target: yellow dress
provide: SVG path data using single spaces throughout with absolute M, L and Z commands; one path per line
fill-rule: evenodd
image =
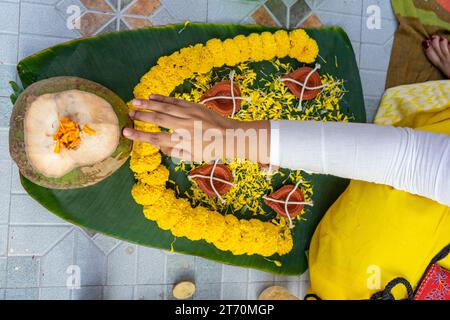
M 323 299 L 368 299 L 376 292 L 383 290 L 390 281 L 398 277 L 406 278 L 415 290 L 433 257 L 450 243 L 450 208 L 429 199 L 393 189 L 392 187 L 359 181 L 352 181 L 347 189 L 329 210 L 314 233 L 309 252 L 309 264 L 311 283 L 310 291 Z M 441 133 L 450 134 L 450 81 L 436 81 L 398 87 L 387 90 L 382 100 L 375 122 L 379 124 L 406 127 Z M 392 292 L 396 299 L 403 299 L 407 297 L 406 288 L 398 286 Z M 450 269 L 450 256 L 439 263 L 445 268 Z

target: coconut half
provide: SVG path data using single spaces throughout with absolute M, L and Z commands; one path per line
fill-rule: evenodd
M 27 88 L 18 99 L 14 108 L 11 120 L 10 139 L 10 150 L 12 157 L 18 165 L 21 173 L 30 180 L 41 186 L 58 189 L 78 188 L 88 186 L 98 182 L 109 176 L 121 166 L 127 159 L 130 153 L 132 145 L 131 141 L 123 138 L 121 132 L 124 126 L 132 127 L 132 123 L 127 114 L 128 109 L 125 103 L 116 95 L 108 89 L 96 83 L 83 79 L 72 77 L 58 77 L 38 82 Z M 70 124 L 70 133 L 66 134 L 65 124 Z

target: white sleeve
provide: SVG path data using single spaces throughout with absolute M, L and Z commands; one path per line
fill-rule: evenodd
M 270 156 L 271 164 L 292 169 L 300 169 L 310 172 L 332 175 L 345 178 L 365 181 L 388 185 L 398 189 L 429 198 L 446 205 L 450 206 L 450 136 L 446 135 L 410 129 L 370 124 L 304 121 L 303 121 L 271 121 Z

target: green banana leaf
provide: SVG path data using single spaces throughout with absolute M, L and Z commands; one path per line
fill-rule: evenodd
M 50 190 L 34 184 L 22 176 L 21 181 L 26 191 L 37 201 L 49 210 L 69 222 L 118 238 L 143 245 L 194 255 L 229 264 L 254 268 L 279 274 L 293 275 L 303 273 L 307 268 L 307 252 L 311 238 L 315 228 L 326 211 L 345 189 L 349 181 L 330 176 L 313 175 L 305 177 L 312 183 L 315 192 L 313 198 L 315 205 L 293 231 L 294 247 L 291 253 L 285 256 L 266 259 L 260 256 L 235 256 L 228 252 L 221 251 L 204 241 L 193 241 L 183 238 L 175 238 L 170 232 L 159 229 L 155 223 L 146 219 L 143 215 L 141 207 L 135 203 L 131 196 L 130 191 L 134 183 L 134 178 L 127 163 L 111 177 L 91 187 L 73 190 Z M 74 40 L 48 49 L 22 60 L 18 65 L 19 76 L 25 88 L 36 81 L 57 76 L 77 76 L 97 82 L 111 89 L 126 101 L 133 99 L 133 89 L 140 79 L 156 62 L 159 57 L 196 43 L 203 43 L 212 38 L 226 39 L 241 34 L 247 35 L 253 32 L 273 31 L 278 30 L 270 27 L 214 24 L 192 24 L 188 25 L 174 25 L 99 35 L 94 37 Z M 322 70 L 346 81 L 345 86 L 348 91 L 341 102 L 341 110 L 352 117 L 353 121 L 365 122 L 364 102 L 359 74 L 352 46 L 346 34 L 339 28 L 320 28 L 306 31 L 319 43 L 321 60 L 329 62 L 323 65 Z M 269 260 L 276 260 L 282 263 L 281 268 Z

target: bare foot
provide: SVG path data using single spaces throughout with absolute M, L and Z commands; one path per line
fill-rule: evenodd
M 438 68 L 450 79 L 450 56 L 449 41 L 445 38 L 434 35 L 430 39 L 423 42 L 424 49 L 427 56 L 432 63 Z

